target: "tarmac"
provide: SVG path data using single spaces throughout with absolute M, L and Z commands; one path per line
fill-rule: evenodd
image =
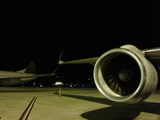
M 115 103 L 108 100 L 102 96 L 96 88 L 69 88 L 61 87 L 63 88 L 57 87 L 44 88 L 32 87 L 0 87 L 0 120 L 19 120 L 22 115 L 33 98 L 36 97 L 36 100 L 35 100 L 31 110 L 28 115 L 27 120 L 160 120 L 160 89 L 157 89 L 149 98 L 142 102 L 135 104 L 130 105 L 122 104 Z M 58 93 L 61 88 L 61 95 Z

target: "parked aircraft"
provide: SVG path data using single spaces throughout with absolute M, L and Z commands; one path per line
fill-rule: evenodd
M 37 78 L 38 77 L 53 76 L 55 75 L 55 72 L 51 73 L 43 74 L 36 74 L 36 67 L 34 63 L 32 61 L 28 66 L 28 67 L 22 70 L 16 71 L 17 72 L 4 71 L 0 71 L 0 85 L 16 85 L 28 82 L 33 80 Z
M 95 84 L 102 95 L 103 95 L 108 99 L 115 102 L 131 104 L 139 102 L 144 100 L 150 96 L 154 91 L 156 88 L 158 80 L 158 76 L 157 71 L 153 65 L 154 64 L 158 65 L 157 69 L 158 67 L 160 70 L 160 47 L 151 49 L 140 50 L 134 46 L 132 45 L 124 45 L 119 48 L 115 48 L 108 51 L 99 57 L 85 59 L 69 61 L 63 62 L 65 61 L 59 60 L 59 64 L 81 64 L 86 63 L 94 65 L 94 72 L 93 72 Z

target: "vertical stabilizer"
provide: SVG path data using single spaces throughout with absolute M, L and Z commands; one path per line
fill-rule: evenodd
M 23 72 L 28 73 L 36 74 L 36 67 L 34 63 L 32 61 L 27 67 L 25 71 Z

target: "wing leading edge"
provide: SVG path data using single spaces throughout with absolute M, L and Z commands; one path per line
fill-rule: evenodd
M 154 62 L 154 61 L 158 63 L 159 68 L 160 70 L 160 47 L 156 47 L 158 48 L 146 49 L 141 50 L 144 55 L 149 61 Z M 96 61 L 100 58 L 98 57 L 90 58 L 82 59 L 78 60 L 66 61 L 61 60 L 62 54 L 62 52 L 61 52 L 59 60 L 59 64 L 62 64 L 60 65 L 65 64 L 90 64 L 95 65 Z
M 93 58 L 81 59 L 80 60 L 66 61 L 65 62 L 60 60 L 59 59 L 59 64 L 90 64 L 95 65 L 95 64 L 99 57 L 97 57 Z

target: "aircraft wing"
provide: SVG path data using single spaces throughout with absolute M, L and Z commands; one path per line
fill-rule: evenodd
M 65 61 L 65 62 L 60 60 L 59 63 L 60 64 L 90 64 L 94 65 L 98 59 L 100 57 L 96 57 L 94 58 L 90 58 L 77 60 L 69 61 Z
M 148 60 L 153 62 L 157 62 L 160 69 L 160 47 L 157 48 L 149 49 L 145 49 L 141 50 L 142 52 Z M 82 59 L 78 60 L 66 61 L 61 60 L 63 49 L 60 55 L 59 62 L 59 64 L 90 64 L 95 65 L 96 61 L 100 58 L 98 57 L 90 58 Z
M 34 77 L 40 77 L 53 76 L 57 74 L 55 73 L 45 73 L 47 74 L 42 74 L 34 75 Z

